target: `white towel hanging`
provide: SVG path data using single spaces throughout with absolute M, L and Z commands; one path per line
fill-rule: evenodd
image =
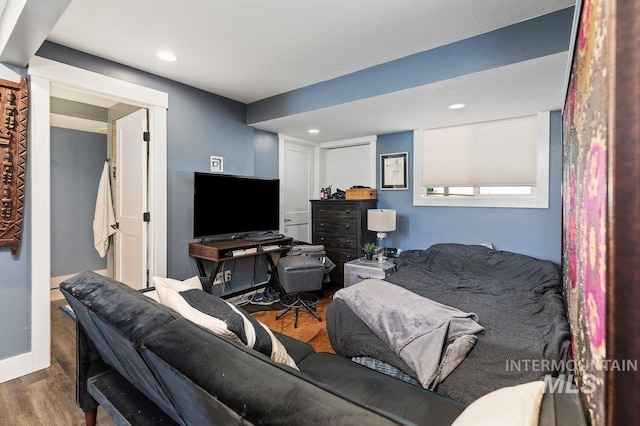
M 115 215 L 112 198 L 109 174 L 110 170 L 109 162 L 105 161 L 98 189 L 93 223 L 94 245 L 100 256 L 104 257 L 109 247 L 109 237 L 115 233 Z

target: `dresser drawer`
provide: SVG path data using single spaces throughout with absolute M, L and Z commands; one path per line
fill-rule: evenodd
M 348 251 L 344 251 L 330 250 L 326 249 L 326 254 L 336 265 L 336 270 L 339 265 L 342 269 L 344 263 L 360 258 L 356 250 Z
M 317 234 L 324 233 L 347 234 L 357 234 L 357 224 L 355 218 L 351 218 L 341 222 L 321 219 L 317 220 L 314 224 L 314 232 L 319 233 Z
M 341 204 L 334 203 L 323 205 L 319 203 L 313 205 L 313 214 L 314 218 L 322 219 L 323 218 L 336 218 L 342 220 L 348 218 L 352 218 L 355 220 L 359 212 L 358 205 L 353 203 L 339 203 Z
M 325 246 L 325 248 L 333 248 L 354 250 L 357 249 L 357 234 L 330 233 L 326 232 L 317 232 L 315 235 L 314 242 L 317 244 L 321 244 Z

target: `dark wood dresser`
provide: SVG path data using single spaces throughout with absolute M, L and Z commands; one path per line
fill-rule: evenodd
M 331 280 L 337 283 L 344 284 L 344 263 L 359 258 L 362 253 L 362 247 L 365 242 L 375 242 L 376 236 L 375 232 L 367 230 L 367 210 L 377 208 L 377 200 L 311 200 L 312 206 L 312 243 L 324 245 L 326 253 L 330 260 L 337 265 L 331 273 Z

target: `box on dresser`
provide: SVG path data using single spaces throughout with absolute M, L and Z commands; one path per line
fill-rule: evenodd
M 346 190 L 346 200 L 360 200 L 377 199 L 377 190 L 370 188 L 352 188 Z
M 327 256 L 337 265 L 331 273 L 331 281 L 344 285 L 344 263 L 359 258 L 361 253 L 361 248 L 365 242 L 375 242 L 375 232 L 367 230 L 367 210 L 377 208 L 377 200 L 311 200 L 312 208 L 312 244 L 324 245 Z

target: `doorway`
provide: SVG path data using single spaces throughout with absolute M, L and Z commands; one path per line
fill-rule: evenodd
M 28 214 L 31 230 L 30 250 L 31 258 L 31 351 L 13 359 L 9 379 L 18 377 L 50 366 L 51 346 L 50 307 L 50 286 L 49 282 L 51 270 L 50 241 L 50 93 L 52 85 L 63 85 L 94 94 L 111 97 L 125 103 L 149 109 L 150 146 L 149 151 L 149 207 L 155 214 L 149 225 L 149 270 L 152 275 L 166 276 L 167 254 L 167 178 L 166 173 L 167 153 L 167 122 L 168 94 L 131 83 L 36 56 L 30 62 L 28 71 L 30 78 L 30 91 L 29 172 L 27 185 L 30 191 L 30 210 Z
M 147 177 L 148 167 L 147 150 L 143 135 L 148 129 L 148 110 L 107 97 L 94 95 L 52 83 L 50 103 L 51 137 L 50 145 L 51 163 L 51 277 L 52 301 L 64 298 L 58 289 L 61 282 L 81 272 L 90 271 L 113 278 L 139 290 L 147 286 L 147 222 L 143 222 L 143 213 L 147 211 Z M 113 232 L 107 243 L 94 246 L 93 221 L 103 222 L 105 215 L 115 222 L 107 224 L 102 232 Z M 113 201 L 114 211 L 109 216 L 104 208 L 96 210 L 96 199 L 100 183 Z

